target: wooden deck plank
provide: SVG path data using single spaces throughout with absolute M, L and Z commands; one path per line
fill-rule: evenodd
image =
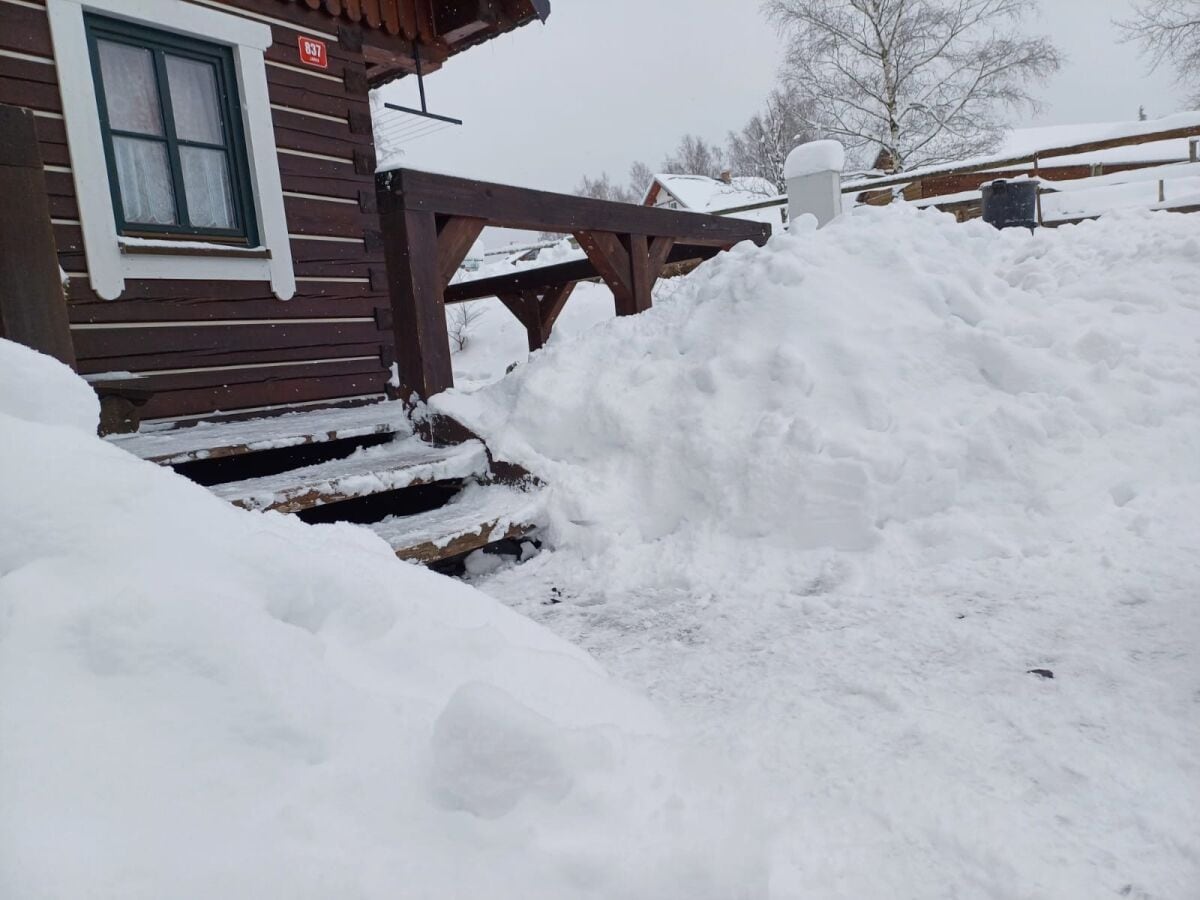
M 172 465 L 200 460 L 216 459 L 259 451 L 379 434 L 411 435 L 411 427 L 401 402 L 384 402 L 348 408 L 327 408 L 238 421 L 212 422 L 152 428 L 133 434 L 111 436 L 110 442 L 144 459 L 163 465 Z
M 359 450 L 347 457 L 268 476 L 211 486 L 210 490 L 216 495 L 244 509 L 290 513 L 424 484 L 486 476 L 488 469 L 488 455 L 481 441 L 472 441 L 450 447 L 435 447 L 414 436 L 383 445 Z
M 475 550 L 500 540 L 519 537 L 531 532 L 541 519 L 542 503 L 541 493 L 506 485 L 475 485 L 467 488 L 455 500 L 443 507 L 419 515 L 392 518 L 367 526 L 392 546 L 400 559 L 427 564 Z

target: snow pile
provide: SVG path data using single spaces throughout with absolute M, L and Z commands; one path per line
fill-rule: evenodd
M 523 463 L 550 483 L 550 552 L 481 582 L 485 589 L 594 650 L 609 667 L 670 705 L 702 745 L 725 750 L 757 787 L 760 809 L 772 828 L 773 896 L 1183 898 L 1200 882 L 1200 808 L 1189 802 L 1200 775 L 1196 762 L 1200 560 L 1200 241 L 1192 217 L 1137 212 L 1034 235 L 899 207 L 857 210 L 826 229 L 779 236 L 765 249 L 737 248 L 660 293 L 653 310 L 550 345 L 504 380 L 472 396 L 448 393 L 435 402 L 478 428 L 497 455 Z
M 610 320 L 577 339 L 558 342 L 495 387 L 470 397 L 450 393 L 435 401 L 482 430 L 495 453 L 534 466 L 561 494 L 557 530 L 612 544 L 669 539 L 687 547 L 702 539 L 762 541 L 776 549 L 868 549 L 885 539 L 927 559 L 1019 554 L 1078 527 L 1077 515 L 1056 516 L 1058 504 L 1086 502 L 1077 491 L 1110 480 L 1086 501 L 1113 505 L 1109 490 L 1144 476 L 1149 461 L 1122 458 L 1151 437 L 1163 467 L 1155 478 L 1196 474 L 1194 459 L 1161 439 L 1175 429 L 1190 435 L 1197 411 L 1199 306 L 1188 285 L 1200 261 L 1200 238 L 1187 217 L 1137 215 L 1031 236 L 912 210 L 861 210 L 830 232 L 779 236 L 761 254 L 748 244 L 714 260 L 642 318 Z
M 384 542 L 356 526 L 308 526 L 284 516 L 237 511 L 203 489 L 83 432 L 86 387 L 45 358 L 0 340 L 0 851 L 0 895 L 13 898 L 414 897 L 664 897 L 674 893 L 715 898 L 761 893 L 765 869 L 746 816 L 716 778 L 697 770 L 712 789 L 698 790 L 683 772 L 706 763 L 671 750 L 659 718 L 644 702 L 612 684 L 586 655 L 464 585 L 397 562 Z M 51 409 L 80 428 L 39 423 Z
M 28 422 L 68 427 L 95 434 L 99 420 L 99 401 L 95 392 L 66 365 L 20 344 L 0 339 L 4 349 L 0 354 L 0 413 Z

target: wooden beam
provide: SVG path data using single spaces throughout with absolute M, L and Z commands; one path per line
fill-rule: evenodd
M 0 104 L 0 197 L 4 198 L 5 212 L 0 218 L 0 335 L 56 358 L 74 368 L 76 363 L 48 200 L 48 194 L 33 113 L 27 110 Z
M 764 223 L 553 193 L 399 168 L 389 173 L 388 183 L 398 203 L 412 209 L 429 209 L 441 214 L 485 219 L 491 226 L 568 234 L 586 230 L 624 234 L 668 235 L 693 246 L 729 246 L 748 239 L 762 246 L 770 238 L 771 226 Z
M 480 219 L 461 217 L 451 217 L 443 221 L 438 233 L 438 266 L 442 281 L 443 289 L 448 286 L 468 253 L 484 229 L 485 222 Z
M 438 262 L 439 254 L 437 226 L 435 213 L 398 208 L 389 203 L 391 198 L 381 192 L 381 216 L 399 374 L 399 398 L 407 400 L 414 394 L 423 400 L 453 386 L 453 373 L 443 298 L 443 282 Z
M 615 234 L 597 231 L 581 231 L 574 235 L 592 265 L 615 295 L 617 315 L 630 315 L 635 311 L 633 280 L 630 255 Z
M 458 282 L 446 289 L 445 298 L 448 304 L 495 296 L 497 292 L 532 289 L 542 292 L 566 283 L 601 279 L 590 261 L 585 258 L 577 260 L 521 270 L 509 274 Z M 709 246 L 698 246 L 677 242 L 668 253 L 667 264 L 703 261 L 716 255 L 722 248 Z
M 918 169 L 874 180 L 858 180 L 846 185 L 842 191 L 856 193 L 914 182 L 922 179 L 983 172 L 1034 163 L 1036 157 L 1042 160 L 1164 141 L 1200 136 L 1200 125 L 1175 129 L 1043 149 L 1026 155 L 992 159 L 973 164 L 952 165 L 941 168 Z
M 572 294 L 578 282 L 570 282 L 558 287 L 549 289 L 542 296 L 540 302 L 540 315 L 543 331 L 547 339 L 552 331 L 557 319 L 565 307 L 567 301 Z
M 449 44 L 454 45 L 473 37 L 481 32 L 501 29 L 500 12 L 492 0 L 460 0 L 456 4 L 440 3 L 435 10 L 435 22 L 437 31 L 440 37 Z

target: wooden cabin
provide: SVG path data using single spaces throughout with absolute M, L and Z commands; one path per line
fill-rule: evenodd
M 73 353 L 80 373 L 101 384 L 107 373 L 132 373 L 145 398 L 141 418 L 183 417 L 382 396 L 395 356 L 376 196 L 370 89 L 417 70 L 435 71 L 460 52 L 549 15 L 549 0 L 0 0 L 0 104 L 32 110 L 59 262 L 69 280 L 67 309 Z
M 542 346 L 579 281 L 603 280 L 612 291 L 617 315 L 637 315 L 651 307 L 653 286 L 667 266 L 708 258 L 743 241 L 766 243 L 770 226 L 740 220 L 589 199 L 402 169 L 377 174 L 369 90 L 393 79 L 435 70 L 468 48 L 549 15 L 548 0 L 0 0 L 0 189 L 9 215 L 0 216 L 0 335 L 56 356 L 90 379 L 101 399 L 100 431 L 114 444 L 203 485 L 235 506 L 293 514 L 309 522 L 352 522 L 372 528 L 402 559 L 454 567 L 475 549 L 515 542 L 536 527 L 538 484 L 515 466 L 494 460 L 480 439 L 417 403 L 454 385 L 445 304 L 496 296 L 526 328 L 531 351 Z M 486 226 L 574 235 L 582 258 L 450 287 L 452 277 Z

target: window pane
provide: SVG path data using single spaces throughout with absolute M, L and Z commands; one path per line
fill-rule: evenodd
M 231 229 L 236 226 L 230 179 L 225 152 L 210 149 L 182 146 L 180 152 L 189 216 L 193 227 Z
M 110 124 L 113 129 L 151 135 L 163 135 L 163 129 L 158 92 L 151 51 L 100 39 L 98 47 L 104 94 L 107 104 Z
M 122 204 L 125 220 L 130 223 L 158 225 L 177 224 L 174 195 L 165 143 L 116 136 L 113 141 Z
M 211 64 L 168 55 L 166 60 L 176 131 L 180 140 L 224 145 L 220 103 L 218 95 L 216 73 Z

